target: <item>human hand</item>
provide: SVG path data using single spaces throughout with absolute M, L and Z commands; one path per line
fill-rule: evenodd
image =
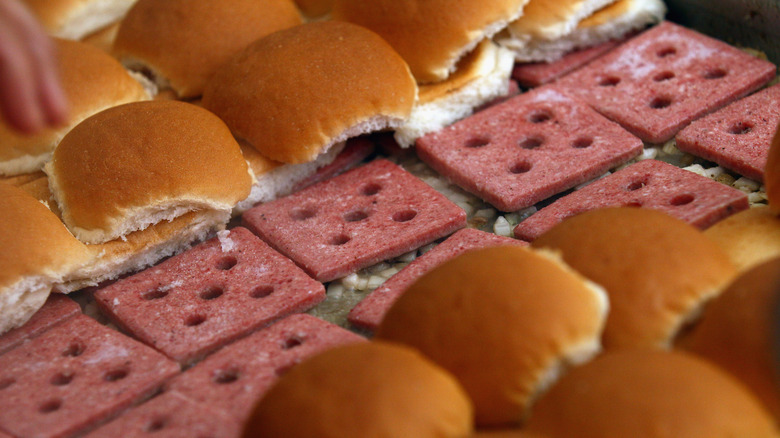
M 54 45 L 34 16 L 26 7 L 17 0 L 0 0 L 0 113 L 8 125 L 24 133 L 33 133 L 48 126 L 52 126 L 65 122 L 67 115 L 67 101 L 59 81 Z

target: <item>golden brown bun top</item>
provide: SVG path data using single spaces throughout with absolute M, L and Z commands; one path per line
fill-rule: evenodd
M 512 429 L 510 430 L 493 430 L 477 431 L 471 436 L 474 438 L 545 438 L 545 436 L 540 434 L 520 429 Z
M 142 85 L 129 74 L 114 58 L 102 51 L 86 43 L 54 38 L 58 61 L 60 78 L 69 106 L 69 120 L 60 127 L 47 129 L 35 135 L 21 135 L 4 123 L 0 121 L 0 162 L 26 155 L 37 155 L 49 152 L 53 149 L 55 141 L 74 125 L 88 116 L 108 107 L 138 100 L 145 100 L 149 98 Z
M 730 216 L 718 222 L 703 232 L 705 235 L 716 243 L 730 258 L 740 272 L 745 271 L 756 265 L 775 257 L 780 256 L 780 217 L 773 214 L 768 206 L 756 206 Z
M 779 124 L 775 135 L 772 141 L 769 152 L 764 175 L 766 189 L 769 205 L 773 213 L 780 216 L 780 124 Z
M 313 18 L 324 16 L 331 11 L 333 4 L 333 0 L 294 0 L 298 7 L 305 16 Z
M 136 60 L 150 67 L 153 72 L 167 79 L 173 89 L 184 99 L 201 95 L 208 80 L 218 68 L 250 43 L 273 32 L 300 24 L 302 19 L 293 1 L 288 0 L 139 0 L 123 19 L 114 43 L 114 55 L 128 65 L 130 60 Z
M 452 376 L 410 348 L 379 342 L 362 342 L 332 349 L 306 360 L 293 368 L 279 380 L 257 404 L 242 437 L 285 438 L 337 437 L 348 438 L 377 437 L 381 436 L 427 438 L 443 437 L 468 438 L 472 431 L 472 410 L 466 395 Z
M 73 237 L 58 218 L 43 204 L 21 189 L 4 183 L 0 183 L 0 250 L 0 290 L 8 287 L 25 277 L 42 275 L 54 279 L 78 267 L 89 259 L 89 254 L 85 246 Z
M 682 221 L 655 210 L 625 207 L 595 210 L 572 217 L 559 224 L 533 242 L 533 247 L 558 249 L 567 263 L 586 277 L 605 287 L 609 295 L 611 308 L 604 334 L 605 348 L 641 346 L 662 346 L 667 344 L 691 312 L 695 311 L 702 302 L 718 293 L 736 274 L 735 268 L 723 251 L 697 229 Z
M 618 0 L 606 6 L 580 21 L 578 25 L 579 28 L 587 28 L 599 26 L 609 23 L 628 12 L 631 8 L 632 4 L 637 1 L 645 1 L 643 0 Z
M 715 366 L 691 355 L 660 350 L 638 349 L 607 353 L 582 366 L 571 370 L 535 405 L 527 430 L 542 433 L 551 438 L 593 438 L 616 437 L 646 438 L 667 437 L 681 438 L 726 437 L 777 438 L 777 432 L 771 418 L 753 395 L 743 385 Z
M 755 267 L 741 275 L 719 296 L 706 307 L 699 323 L 679 342 L 680 346 L 713 362 L 735 376 L 752 389 L 780 423 L 780 391 L 777 360 L 779 336 L 777 325 L 780 295 L 780 256 Z
M 435 101 L 459 90 L 466 85 L 479 78 L 484 70 L 484 64 L 488 62 L 495 64 L 495 53 L 497 46 L 489 40 L 483 40 L 476 48 L 460 59 L 454 72 L 446 79 L 440 82 L 419 85 L 418 98 L 418 104 L 424 104 Z
M 569 21 L 571 17 L 577 14 L 584 5 L 592 0 L 531 0 L 525 8 L 521 17 L 509 24 L 508 28 L 513 33 L 517 35 L 528 35 L 535 36 L 544 35 L 547 28 Z
M 411 345 L 455 375 L 474 401 L 477 425 L 505 426 L 519 423 L 530 400 L 539 388 L 540 377 L 568 352 L 588 344 L 598 344 L 607 310 L 606 298 L 602 292 L 594 291 L 584 279 L 548 254 L 512 246 L 507 246 L 470 251 L 442 264 L 420 278 L 407 289 L 386 314 L 376 333 L 376 338 Z
M 126 104 L 103 111 L 85 120 L 68 133 L 59 145 L 46 169 L 53 192 L 63 213 L 63 219 L 69 228 L 109 233 L 121 226 L 127 217 L 147 208 L 172 205 L 191 205 L 200 208 L 223 208 L 234 205 L 248 196 L 251 183 L 247 165 L 234 138 L 220 119 L 201 107 L 177 101 L 150 101 Z M 90 244 L 112 239 L 94 239 Z
M 334 0 L 332 19 L 352 22 L 366 27 L 376 32 L 389 42 L 407 62 L 418 82 L 426 83 L 444 80 L 453 69 L 459 58 L 479 41 L 499 31 L 501 27 L 521 14 L 527 0 L 474 1 L 462 0 L 372 0 Z
M 416 85 L 404 61 L 386 42 L 373 32 L 352 24 L 340 22 L 319 22 L 306 24 L 272 34 L 250 45 L 215 74 L 205 90 L 202 104 L 225 121 L 237 137 L 245 140 L 268 158 L 287 163 L 310 162 L 317 157 L 325 146 L 354 126 L 380 116 L 404 119 L 410 114 L 416 95 Z

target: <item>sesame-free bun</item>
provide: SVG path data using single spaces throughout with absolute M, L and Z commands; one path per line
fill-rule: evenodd
M 560 252 L 565 262 L 588 278 L 604 287 L 609 295 L 611 310 L 606 325 L 603 342 L 606 349 L 643 346 L 667 347 L 680 328 L 699 310 L 702 304 L 719 293 L 736 274 L 736 269 L 722 250 L 697 229 L 686 223 L 659 211 L 637 208 L 623 207 L 594 210 L 570 218 L 557 225 L 534 241 L 532 245 L 537 248 L 549 248 Z
M 63 221 L 78 239 L 89 244 L 106 242 L 164 220 L 171 220 L 190 211 L 208 209 L 228 212 L 249 194 L 252 178 L 238 145 L 223 122 L 213 114 L 195 105 L 174 101 L 149 101 L 126 104 L 103 111 L 83 121 L 65 136 L 45 168 L 52 192 L 62 213 Z
M 0 334 L 26 322 L 43 304 L 48 296 L 53 284 L 65 280 L 72 271 L 89 261 L 90 255 L 83 244 L 74 238 L 56 216 L 44 205 L 21 189 L 4 183 L 0 183 L 0 262 Z
M 314 19 L 322 17 L 329 13 L 331 11 L 333 4 L 333 0 L 295 0 L 295 2 L 302 14 L 309 19 Z
M 778 433 L 771 417 L 744 385 L 714 365 L 692 355 L 655 349 L 634 349 L 607 353 L 580 367 L 573 369 L 536 403 L 526 430 L 543 434 L 551 438 L 593 438 L 616 437 L 647 438 L 669 437 L 680 438 L 725 438 L 729 437 L 776 438 Z
M 746 384 L 759 397 L 780 425 L 780 392 L 777 357 L 778 352 L 777 324 L 780 295 L 780 256 L 757 266 L 741 275 L 719 296 L 706 307 L 700 321 L 677 343 L 681 348 L 707 359 L 721 367 Z
M 413 350 L 402 346 L 379 342 L 365 342 L 335 348 L 308 359 L 294 367 L 280 378 L 258 403 L 244 430 L 243 437 L 284 438 L 336 437 L 345 438 L 386 437 L 441 438 L 469 438 L 472 431 L 472 409 L 467 396 L 452 376 Z
M 492 36 L 522 14 L 528 0 L 477 1 L 420 0 L 334 0 L 332 19 L 351 22 L 364 26 L 378 33 L 393 46 L 409 65 L 414 76 L 419 83 L 439 82 L 445 79 L 455 70 L 458 60 L 476 47 L 479 42 Z
M 768 155 L 767 162 L 765 170 L 764 179 L 769 206 L 774 214 L 780 216 L 780 123 L 773 138 Z
M 149 72 L 159 89 L 172 88 L 180 98 L 190 98 L 200 96 L 206 83 L 216 70 L 238 52 L 252 42 L 273 32 L 300 24 L 302 20 L 293 0 L 139 0 L 123 19 L 114 42 L 114 55 L 130 69 Z
M 408 120 L 401 126 L 395 130 L 395 139 L 401 147 L 408 147 L 414 144 L 416 139 L 428 133 L 437 131 L 454 122 L 470 115 L 481 105 L 507 94 L 515 56 L 509 51 L 499 47 L 489 40 L 483 40 L 475 49 L 460 60 L 456 70 L 444 81 L 419 86 L 418 100 Z
M 56 50 L 61 83 L 69 105 L 68 120 L 60 126 L 46 129 L 33 135 L 19 133 L 6 124 L 0 121 L 0 175 L 16 175 L 40 170 L 45 162 L 51 157 L 52 152 L 62 137 L 77 124 L 89 116 L 109 107 L 125 103 L 150 99 L 149 95 L 141 84 L 130 75 L 117 61 L 107 54 L 85 43 L 55 38 L 54 42 Z
M 284 163 L 300 163 L 312 161 L 336 144 L 361 134 L 398 126 L 409 116 L 416 97 L 416 84 L 402 58 L 377 34 L 354 24 L 328 21 L 306 24 L 272 34 L 253 43 L 218 70 L 207 86 L 201 103 L 224 120 L 237 138 L 245 141 L 267 158 Z
M 482 426 L 509 426 L 519 424 L 535 398 L 549 386 L 568 365 L 587 361 L 600 350 L 600 338 L 608 310 L 607 297 L 601 289 L 567 267 L 550 253 L 509 246 L 469 251 L 435 268 L 414 282 L 389 310 L 376 332 L 376 338 L 412 346 L 454 375 L 464 387 L 474 403 L 476 424 Z
M 120 20 L 137 0 L 24 0 L 37 17 L 43 26 L 51 35 L 72 40 L 77 40 Z
M 772 258 L 780 256 L 780 217 L 776 216 L 768 206 L 756 206 L 723 219 L 704 231 L 705 235 L 716 243 L 729 257 L 741 273 L 754 266 Z

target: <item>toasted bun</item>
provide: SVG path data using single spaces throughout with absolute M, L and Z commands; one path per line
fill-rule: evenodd
M 666 11 L 665 4 L 660 0 L 618 0 L 582 19 L 571 29 L 563 25 L 568 23 L 558 23 L 560 32 L 553 32 L 554 38 L 547 38 L 544 34 L 538 35 L 533 31 L 518 35 L 518 29 L 511 27 L 496 38 L 499 43 L 513 51 L 517 60 L 522 62 L 541 61 L 551 62 L 574 50 L 594 46 L 610 40 L 623 38 L 628 34 L 659 22 L 664 18 Z M 539 1 L 533 1 L 531 5 L 539 6 Z M 546 5 L 551 2 L 541 2 Z
M 309 18 L 314 18 L 323 17 L 331 11 L 333 4 L 333 0 L 294 0 L 303 15 Z
M 669 437 L 681 438 L 728 437 L 774 438 L 778 436 L 771 418 L 753 395 L 740 383 L 724 372 L 708 362 L 686 354 L 661 350 L 637 349 L 606 354 L 581 367 L 574 369 L 560 380 L 537 404 L 528 424 L 528 431 L 543 433 L 550 438 L 593 438 L 616 437 L 646 438 Z
M 77 124 L 89 116 L 109 107 L 129 102 L 146 100 L 150 97 L 141 84 L 137 81 L 114 59 L 107 54 L 85 43 L 59 39 L 55 39 L 61 80 L 69 105 L 69 118 L 62 126 L 48 129 L 34 135 L 21 134 L 0 121 L 0 175 L 15 175 L 37 171 L 50 159 L 52 152 L 62 137 Z
M 479 42 L 492 36 L 522 14 L 528 0 L 466 1 L 429 0 L 425 1 L 409 0 L 335 0 L 332 15 L 334 19 L 352 22 L 366 27 L 378 33 L 393 46 L 409 65 L 414 76 L 419 83 L 439 82 L 445 79 L 454 71 L 460 58 L 475 48 Z
M 114 43 L 114 55 L 131 70 L 150 72 L 159 89 L 172 88 L 180 98 L 200 97 L 208 80 L 218 68 L 250 43 L 273 32 L 300 24 L 302 20 L 293 0 L 165 0 L 139 0 L 129 12 L 122 22 Z
M 170 220 L 189 211 L 207 209 L 229 212 L 239 202 L 248 196 L 252 179 L 238 145 L 223 122 L 211 113 L 195 105 L 173 101 L 152 101 L 121 105 L 94 115 L 77 126 L 63 139 L 45 168 L 53 194 L 62 212 L 63 221 L 78 239 L 87 243 L 106 242 L 164 220 Z
M 518 424 L 537 395 L 556 379 L 566 365 L 584 362 L 600 350 L 600 337 L 608 309 L 607 298 L 603 291 L 570 269 L 550 254 L 511 246 L 485 249 L 467 252 L 437 267 L 413 283 L 389 310 L 376 332 L 376 338 L 397 342 L 415 347 L 432 360 L 454 374 L 469 394 L 475 406 L 475 417 L 478 425 L 486 426 Z
M 780 391 L 776 358 L 779 348 L 776 331 L 777 311 L 780 299 L 780 256 L 757 266 L 741 275 L 723 293 L 707 306 L 699 323 L 678 343 L 685 349 L 717 364 L 747 385 L 759 398 L 774 416 L 775 420 L 780 424 Z
M 625 207 L 594 210 L 565 220 L 535 240 L 532 245 L 538 248 L 549 248 L 560 251 L 565 261 L 589 279 L 605 287 L 610 299 L 611 309 L 604 333 L 604 348 L 645 346 L 666 347 L 685 322 L 694 316 L 704 302 L 718 294 L 736 274 L 735 268 L 723 251 L 697 229 L 680 220 L 655 210 Z
M 263 155 L 273 160 L 288 163 L 301 163 L 311 161 L 335 144 L 357 135 L 400 125 L 409 116 L 416 97 L 416 85 L 405 63 L 391 47 L 377 35 L 362 27 L 343 22 L 316 22 L 277 32 L 254 43 L 218 71 L 205 89 L 202 104 L 226 121 L 236 137 L 244 140 Z
M 780 124 L 779 124 L 775 135 L 772 141 L 768 155 L 767 162 L 765 170 L 764 179 L 769 205 L 775 215 L 780 216 Z
M 336 437 L 346 438 L 393 437 L 437 438 L 441 437 L 468 438 L 472 431 L 472 409 L 466 395 L 452 376 L 414 351 L 405 347 L 377 342 L 367 342 L 338 347 L 315 356 L 294 367 L 277 382 L 258 403 L 244 431 L 243 437 L 287 438 Z
M 418 102 L 414 107 L 408 120 L 400 127 L 396 129 L 395 138 L 401 147 L 408 147 L 414 144 L 415 140 L 427 133 L 437 131 L 454 122 L 472 114 L 476 108 L 507 93 L 509 80 L 514 63 L 514 58 L 512 53 L 495 45 L 489 40 L 484 40 L 472 52 L 461 59 L 455 72 L 444 81 L 420 86 Z
M 780 219 L 772 213 L 769 207 L 763 206 L 758 206 L 737 213 L 721 221 L 704 231 L 705 235 L 712 240 L 728 255 L 739 271 L 743 272 L 769 259 L 780 256 Z
M 94 32 L 120 20 L 137 0 L 24 0 L 37 17 L 46 30 L 51 34 L 58 37 L 74 40 L 78 40 L 89 34 Z
M 55 215 L 36 199 L 17 187 L 0 183 L 0 265 L 0 334 L 26 322 L 43 304 L 48 296 L 53 284 L 65 280 L 70 273 L 89 261 L 90 255 L 85 246 L 73 237 Z

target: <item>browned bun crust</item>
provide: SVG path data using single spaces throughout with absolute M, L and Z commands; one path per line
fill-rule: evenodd
M 737 377 L 753 391 L 771 412 L 780 425 L 780 393 L 776 358 L 778 343 L 776 330 L 777 312 L 780 296 L 780 256 L 757 266 L 741 275 L 719 296 L 707 306 L 699 323 L 678 343 L 681 347 L 711 361 Z
M 388 122 L 380 123 L 377 119 L 403 120 L 410 114 L 416 95 L 416 85 L 404 61 L 387 43 L 374 33 L 362 27 L 343 22 L 316 22 L 277 32 L 253 43 L 217 72 L 205 89 L 202 104 L 225 121 L 237 137 L 246 141 L 268 158 L 285 163 L 299 163 L 312 161 L 336 141 L 343 141 L 349 132 L 362 124 L 374 130 L 386 127 Z
M 532 401 L 555 374 L 561 363 L 583 361 L 599 350 L 599 340 L 607 310 L 606 295 L 549 254 L 511 246 L 469 251 L 432 270 L 412 284 L 386 314 L 376 333 L 376 338 L 411 345 L 455 375 L 469 394 L 474 404 L 477 424 L 481 426 L 503 426 L 519 424 Z
M 89 116 L 109 107 L 129 102 L 149 99 L 149 96 L 141 84 L 136 80 L 113 58 L 104 52 L 85 43 L 55 38 L 54 42 L 57 52 L 60 78 L 69 106 L 68 120 L 59 127 L 46 129 L 34 135 L 20 134 L 4 123 L 0 122 L 0 174 L 15 175 L 39 170 L 60 139 L 74 126 Z
M 764 175 L 764 179 L 769 205 L 775 215 L 780 215 L 780 123 L 773 139 L 770 148 Z
M 331 11 L 333 4 L 333 0 L 295 0 L 295 2 L 302 13 L 304 15 L 311 18 L 322 17 Z
M 294 367 L 275 384 L 259 402 L 245 428 L 243 437 L 285 438 L 338 437 L 344 438 L 395 437 L 434 438 L 438 437 L 467 438 L 472 432 L 472 411 L 468 398 L 453 377 L 415 351 L 402 346 L 376 342 L 366 342 L 335 348 L 313 357 Z
M 201 95 L 208 80 L 219 67 L 250 43 L 273 32 L 301 24 L 303 20 L 292 0 L 165 0 L 139 0 L 128 13 L 122 22 L 114 43 L 114 55 L 130 68 L 145 67 L 169 83 L 171 88 L 182 98 L 189 98 Z
M 36 16 L 41 24 L 50 35 L 73 40 L 78 40 L 89 34 L 105 27 L 120 20 L 136 0 L 23 0 Z
M 176 101 L 147 101 L 128 104 L 112 108 L 92 116 L 77 126 L 62 140 L 46 169 L 52 191 L 62 212 L 63 221 L 80 240 L 89 243 L 105 242 L 163 220 L 168 220 L 192 210 L 209 209 L 230 211 L 235 204 L 247 197 L 252 183 L 248 168 L 237 143 L 223 122 L 213 114 L 198 106 Z
M 457 61 L 480 41 L 491 36 L 521 14 L 527 0 L 471 1 L 428 0 L 424 1 L 410 0 L 334 0 L 332 19 L 351 22 L 364 26 L 376 32 L 391 44 L 406 61 L 418 82 L 422 83 L 437 82 L 445 79 L 455 68 Z
M 770 208 L 765 206 L 758 206 L 737 213 L 721 221 L 704 231 L 705 235 L 712 240 L 728 255 L 739 271 L 743 272 L 764 261 L 780 256 L 780 218 L 771 212 Z
M 565 261 L 584 276 L 605 287 L 609 295 L 611 308 L 603 338 L 605 348 L 645 346 L 666 346 L 685 322 L 696 312 L 704 301 L 717 295 L 736 274 L 735 268 L 723 251 L 697 229 L 682 221 L 655 210 L 625 207 L 595 210 L 569 218 L 535 240 L 532 245 L 538 248 L 549 248 L 560 251 Z
M 776 438 L 778 433 L 771 418 L 752 393 L 739 382 L 715 366 L 692 355 L 669 351 L 645 349 L 633 349 L 605 354 L 582 366 L 572 370 L 541 398 L 535 407 L 527 427 L 529 431 L 542 433 L 551 438 L 589 438 L 620 437 L 643 438 L 670 437 L 680 438 L 727 437 Z

